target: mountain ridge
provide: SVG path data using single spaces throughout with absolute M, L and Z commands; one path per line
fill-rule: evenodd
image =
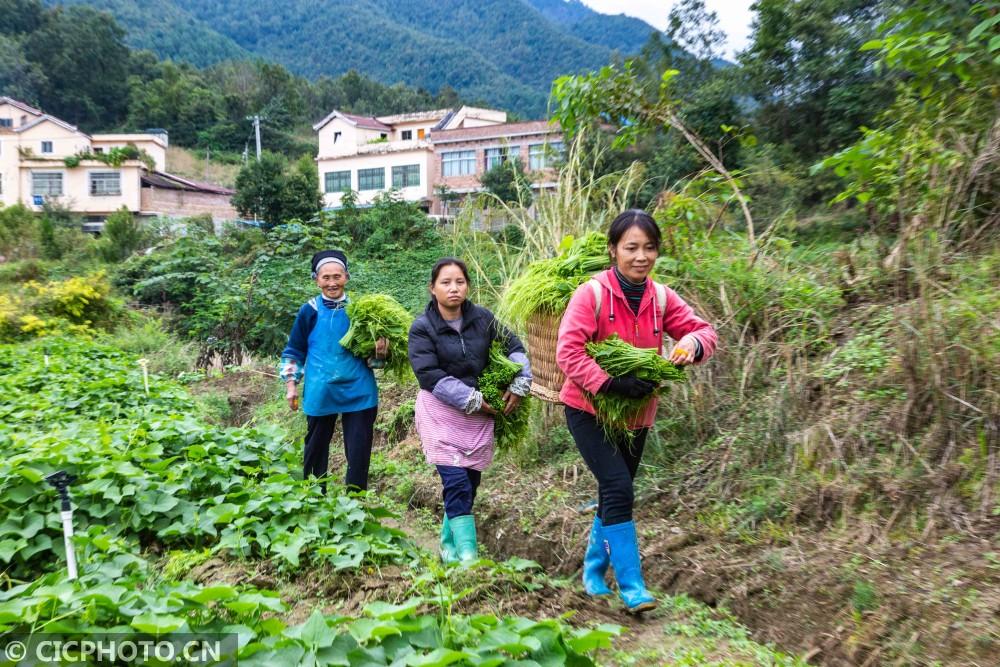
M 228 59 L 261 58 L 282 64 L 295 73 L 306 77 L 337 76 L 354 69 L 386 84 L 403 83 L 435 92 L 448 84 L 465 98 L 531 116 L 544 115 L 551 81 L 558 76 L 598 68 L 617 55 L 637 53 L 653 28 L 636 18 L 600 15 L 576 0 L 325 0 L 321 2 L 258 0 L 160 0 L 154 4 L 131 0 L 46 0 L 51 4 L 85 4 L 110 12 L 126 30 L 129 46 L 153 50 L 158 56 L 205 66 Z

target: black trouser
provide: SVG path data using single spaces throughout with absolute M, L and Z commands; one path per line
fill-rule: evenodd
M 373 407 L 365 410 L 341 414 L 347 470 L 345 484 L 363 490 L 367 490 L 368 477 L 377 407 Z M 303 477 L 323 477 L 327 475 L 329 456 L 329 448 L 336 424 L 337 414 L 316 417 L 307 416 L 307 431 L 305 443 Z
M 478 487 L 481 480 L 481 472 L 470 468 L 451 466 L 437 465 L 436 467 L 442 479 L 443 487 L 442 493 L 445 511 L 449 519 L 471 514 Z
M 630 443 L 623 435 L 610 442 L 593 414 L 567 406 L 565 410 L 568 428 L 586 464 L 598 482 L 598 506 L 597 515 L 605 526 L 631 521 L 634 498 L 633 482 L 641 459 L 648 430 L 644 428 L 633 431 L 634 437 Z

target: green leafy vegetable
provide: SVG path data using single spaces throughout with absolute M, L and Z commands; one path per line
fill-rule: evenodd
M 351 325 L 340 341 L 341 345 L 353 354 L 363 359 L 374 358 L 376 340 L 381 337 L 387 338 L 389 345 L 389 350 L 385 362 L 385 369 L 401 381 L 412 380 L 413 376 L 407 353 L 408 347 L 408 334 L 412 319 L 408 311 L 391 296 L 383 294 L 369 294 L 351 300 L 345 308 Z
M 530 397 L 524 397 L 512 413 L 508 415 L 502 414 L 505 407 L 503 395 L 523 366 L 507 358 L 502 344 L 496 340 L 490 346 L 489 362 L 479 378 L 478 384 L 484 400 L 497 411 L 494 434 L 496 447 L 498 451 L 514 448 L 522 444 L 528 434 L 530 414 Z
M 670 385 L 663 383 L 680 382 L 686 378 L 684 370 L 659 355 L 656 350 L 633 347 L 615 334 L 599 342 L 587 342 L 586 352 L 613 378 L 629 375 L 658 384 L 652 397 L 635 399 L 612 393 L 599 393 L 590 397 L 598 419 L 609 436 L 628 434 L 630 424 L 639 416 L 650 400 L 669 393 Z
M 598 232 L 590 232 L 578 239 L 566 236 L 560 246 L 560 254 L 554 258 L 544 259 L 530 264 L 525 272 L 511 283 L 505 291 L 498 309 L 499 315 L 519 328 L 523 328 L 528 319 L 535 313 L 560 314 L 564 311 L 574 291 L 596 273 L 607 268 L 609 264 L 606 235 Z

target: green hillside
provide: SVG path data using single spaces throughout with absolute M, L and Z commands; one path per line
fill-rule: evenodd
M 85 4 L 111 13 L 119 24 L 127 29 L 126 42 L 131 48 L 151 50 L 164 59 L 188 62 L 201 68 L 224 60 L 250 58 L 250 54 L 234 42 L 171 2 L 167 1 L 149 3 L 132 0 L 62 0 L 58 2 L 47 0 L 48 5 L 67 4 Z
M 109 11 L 128 32 L 127 42 L 133 47 L 152 49 L 158 56 L 204 66 L 224 59 L 257 56 L 282 64 L 295 73 L 311 78 L 341 75 L 353 68 L 387 84 L 400 83 L 435 91 L 448 84 L 464 98 L 510 109 L 526 115 L 543 114 L 551 81 L 560 75 L 595 68 L 608 61 L 614 49 L 622 53 L 637 51 L 652 28 L 641 21 L 622 16 L 601 16 L 577 2 L 559 5 L 533 0 L 362 0 L 286 1 L 279 5 L 271 0 L 165 0 L 152 5 L 134 0 L 61 0 L 65 3 L 84 3 Z

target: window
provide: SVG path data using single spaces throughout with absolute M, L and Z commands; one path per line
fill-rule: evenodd
M 351 188 L 351 170 L 327 172 L 325 172 L 325 193 L 340 193 Z
M 0 118 L 0 127 L 5 128 L 13 128 L 13 120 L 8 118 Z
M 401 131 L 401 140 L 406 141 L 412 140 L 412 130 L 405 130 Z
M 51 141 L 41 141 L 41 154 L 51 154 L 53 151 L 53 145 Z
M 338 131 L 335 131 L 333 140 L 335 144 L 338 142 L 342 135 L 342 132 Z
M 121 177 L 119 172 L 91 172 L 89 176 L 90 180 L 89 190 L 90 196 L 96 197 L 105 196 L 117 196 L 121 195 Z
M 380 139 L 387 139 L 387 133 L 380 133 Z
M 475 173 L 475 151 L 470 150 L 468 151 L 455 151 L 442 153 L 442 175 L 446 177 L 453 176 L 470 175 Z
M 385 168 L 373 168 L 371 169 L 358 169 L 358 187 L 359 191 L 384 189 L 385 185 Z
M 3 175 L 4 174 L 0 173 L 0 195 L 4 194 L 3 193 Z
M 61 196 L 63 193 L 63 174 L 60 172 L 32 172 L 32 192 L 33 196 Z
M 420 186 L 420 168 L 418 164 L 413 165 L 399 166 L 392 167 L 392 184 L 393 188 L 400 188 Z
M 105 151 L 103 147 L 94 147 L 92 151 L 96 154 L 101 154 Z
M 535 144 L 529 146 L 529 170 L 536 170 L 545 169 L 553 166 L 556 161 L 562 158 L 564 150 L 562 142 L 555 142 L 550 144 Z
M 512 147 L 506 146 L 497 148 L 489 148 L 485 150 L 485 165 L 486 171 L 501 164 L 510 159 L 512 154 L 517 155 L 517 147 Z

